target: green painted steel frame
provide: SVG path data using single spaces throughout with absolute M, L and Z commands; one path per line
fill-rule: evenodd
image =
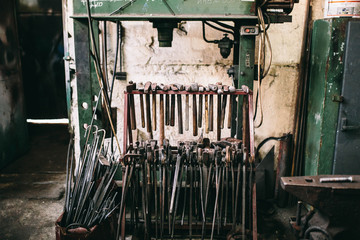
M 86 126 L 90 125 L 93 114 L 93 111 L 96 105 L 96 100 L 99 93 L 100 89 L 95 69 L 94 62 L 90 54 L 90 46 L 89 25 L 87 19 L 78 19 L 74 21 L 74 32 L 76 33 L 74 37 L 75 45 L 75 59 L 76 65 L 77 87 L 78 106 L 80 135 L 80 146 L 84 146 L 85 140 L 85 134 Z M 102 123 L 101 99 L 96 110 L 97 117 L 94 121 L 94 124 L 100 128 L 104 125 Z M 99 30 L 97 21 L 93 21 L 94 35 L 99 37 Z M 96 43 L 98 46 L 98 39 L 96 39 Z
M 255 9 L 256 11 L 256 4 L 255 0 L 249 0 L 245 1 L 241 0 L 228 0 L 224 1 L 218 0 L 169 0 L 89 0 L 93 17 L 106 18 L 119 17 L 124 20 L 145 20 L 159 18 L 190 19 L 229 19 L 243 19 L 256 18 Z M 86 0 L 74 0 L 74 17 L 87 17 L 86 6 Z
M 343 59 L 345 44 L 345 32 L 347 23 L 350 19 L 339 18 L 341 19 L 319 20 L 314 21 L 311 49 L 310 73 L 309 92 L 308 109 L 306 133 L 305 154 L 305 175 L 331 174 L 333 162 L 336 132 L 339 108 L 339 102 L 332 100 L 341 94 L 343 69 Z

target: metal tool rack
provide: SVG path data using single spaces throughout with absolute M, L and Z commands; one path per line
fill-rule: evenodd
M 238 121 L 232 121 L 232 127 L 240 128 L 244 129 L 241 139 L 246 139 L 246 141 L 243 141 L 248 143 L 246 147 L 250 150 L 251 156 L 254 157 L 254 139 L 253 106 L 253 97 L 252 90 L 251 92 L 247 86 L 243 86 L 244 91 L 239 89 L 232 93 L 226 92 L 219 94 L 217 92 L 211 91 L 196 92 L 190 91 L 163 91 L 161 90 L 151 91 L 148 93 L 144 93 L 144 91 L 132 90 L 134 91 L 124 91 L 124 121 L 123 144 L 123 149 L 128 149 L 129 144 L 134 144 L 133 139 L 132 133 L 131 128 L 130 115 L 130 108 L 129 99 L 130 95 L 137 95 L 141 94 L 143 95 L 147 94 L 154 95 L 199 95 L 232 96 L 238 96 L 238 101 L 233 101 L 235 103 L 240 101 L 240 96 L 243 96 L 242 100 L 243 106 L 238 116 L 240 115 L 243 116 L 242 122 L 238 123 Z M 221 138 L 220 118 L 218 116 L 217 123 L 217 140 L 219 141 Z M 164 139 L 160 137 L 159 141 L 161 145 Z
M 137 128 L 131 127 L 131 111 L 134 111 L 134 106 L 131 107 L 130 101 L 134 101 L 134 95 L 148 95 L 148 97 L 155 95 L 165 96 L 166 94 L 171 95 L 217 95 L 220 99 L 224 96 L 233 96 L 238 97 L 238 101 L 242 98 L 243 107 L 239 114 L 243 116 L 241 123 L 235 121 L 232 125 L 238 127 L 239 124 L 242 129 L 242 142 L 244 150 L 242 159 L 234 159 L 233 162 L 243 162 L 247 172 L 244 176 L 249 176 L 249 179 L 244 180 L 240 180 L 240 172 L 236 173 L 238 181 L 245 181 L 246 189 L 246 196 L 249 196 L 251 200 L 246 204 L 247 208 L 241 210 L 246 212 L 246 219 L 242 219 L 242 233 L 244 237 L 247 231 L 253 240 L 257 239 L 257 223 L 256 200 L 256 185 L 253 177 L 255 172 L 254 159 L 254 135 L 253 112 L 253 93 L 244 85 L 241 90 L 238 89 L 231 93 L 230 92 L 226 92 L 219 94 L 213 91 L 194 92 L 190 91 L 165 91 L 159 90 L 146 92 L 135 90 L 125 91 L 124 106 L 124 129 L 123 136 L 124 144 L 123 149 L 127 149 L 126 152 L 130 156 L 137 155 L 128 151 L 136 145 L 133 140 L 132 131 Z M 217 141 L 221 140 L 220 116 L 217 116 Z M 126 226 L 125 214 L 123 214 L 121 223 L 122 231 L 122 236 L 125 236 L 125 224 Z M 128 174 L 123 174 L 123 183 L 131 180 L 126 179 Z M 158 139 L 159 145 L 162 146 L 164 139 Z M 153 226 L 158 232 L 158 226 Z M 160 138 L 163 138 L 164 134 L 160 134 Z M 165 117 L 160 115 L 157 119 Z M 227 228 L 228 233 L 232 228 Z M 247 226 L 245 231 L 245 221 Z M 125 207 L 122 211 L 126 212 Z M 247 197 L 243 196 L 241 197 L 244 199 Z M 196 128 L 198 127 L 196 121 Z M 179 223 L 178 227 L 181 227 Z

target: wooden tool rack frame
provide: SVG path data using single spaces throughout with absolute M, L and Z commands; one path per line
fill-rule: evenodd
M 171 91 L 173 90 L 165 91 L 159 90 L 146 92 L 137 90 L 133 90 L 129 92 L 125 91 L 124 94 L 124 120 L 123 143 L 124 154 L 126 154 L 128 147 L 133 143 L 133 139 L 130 118 L 130 108 L 129 99 L 130 95 L 147 95 L 145 94 L 154 95 L 163 95 L 170 94 L 179 95 L 177 94 L 186 95 L 233 95 L 238 96 L 237 107 L 238 110 L 237 115 L 238 119 L 241 115 L 242 123 L 242 138 L 245 152 L 246 156 L 245 162 L 252 167 L 250 171 L 255 171 L 254 161 L 255 159 L 254 131 L 253 110 L 253 92 L 246 86 L 242 86 L 242 89 L 236 89 L 234 93 L 226 92 L 220 94 L 216 92 L 212 91 L 195 92 L 191 91 Z M 251 218 L 252 216 L 252 239 L 257 240 L 257 224 L 256 193 L 256 184 L 254 180 L 250 187 L 252 194 L 252 202 L 250 207 L 252 211 Z M 123 216 L 122 223 L 122 236 L 125 236 L 125 219 Z M 239 128 L 239 123 L 236 121 L 236 127 Z M 239 101 L 241 96 L 243 96 L 242 101 Z M 239 109 L 243 109 L 241 113 L 239 113 Z M 220 124 L 218 120 L 216 124 Z M 240 140 L 239 136 L 236 137 Z M 162 146 L 162 143 L 158 144 Z

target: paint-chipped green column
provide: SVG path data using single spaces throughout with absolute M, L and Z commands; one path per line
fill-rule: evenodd
M 79 122 L 80 134 L 80 146 L 83 147 L 85 140 L 85 134 L 86 126 L 90 125 L 96 103 L 100 89 L 93 59 L 90 54 L 90 39 L 88 23 L 87 19 L 74 20 L 74 32 L 76 33 L 74 37 L 75 45 L 75 56 L 77 88 Z M 97 117 L 93 124 L 100 128 L 102 127 L 101 108 L 101 100 L 95 113 Z M 94 21 L 94 33 L 95 37 L 98 36 L 98 25 L 96 21 Z M 98 38 L 95 40 L 98 45 Z
M 241 35 L 240 38 L 239 55 L 238 78 L 238 88 L 240 89 L 242 85 L 248 86 L 250 90 L 253 90 L 254 72 L 254 66 L 255 44 L 255 36 L 247 35 Z M 236 135 L 238 139 L 242 139 L 242 109 L 243 101 L 242 97 L 238 97 L 237 123 L 238 121 L 237 129 L 237 133 Z
M 339 18 L 341 19 L 320 20 L 314 21 L 311 48 L 310 73 L 308 107 L 305 150 L 305 175 L 331 174 L 333 162 L 336 132 L 338 119 L 339 105 L 341 91 L 343 70 L 343 57 L 345 45 L 345 32 L 348 19 Z

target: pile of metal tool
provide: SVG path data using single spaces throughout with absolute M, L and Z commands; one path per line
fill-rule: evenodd
M 252 189 L 254 176 L 254 170 L 251 163 L 247 161 L 247 151 L 241 140 L 230 138 L 211 143 L 209 139 L 203 138 L 196 142 L 178 142 L 178 146 L 170 146 L 169 141 L 165 139 L 162 145 L 155 140 L 143 142 L 137 142 L 129 147 L 128 153 L 123 158 L 123 173 L 122 192 L 118 225 L 118 238 L 129 234 L 140 239 L 156 238 L 157 239 L 190 238 L 224 239 L 233 234 L 243 235 L 241 239 L 246 239 L 245 235 L 252 229 L 252 221 L 253 215 L 252 211 L 253 199 Z M 141 232 L 145 236 L 138 236 Z
M 89 229 L 94 226 L 103 222 L 117 207 L 116 203 L 117 191 L 113 180 L 114 176 L 118 169 L 119 165 L 118 161 L 114 161 L 113 156 L 108 157 L 104 148 L 105 130 L 98 130 L 96 126 L 87 127 L 87 140 L 78 165 L 74 170 L 73 149 L 70 143 L 68 155 L 66 185 L 64 214 L 59 225 L 68 229 L 82 227 Z M 74 177 L 72 172 L 75 172 Z
M 132 130 L 137 129 L 134 94 L 139 95 L 139 103 L 141 119 L 141 126 L 147 129 L 151 139 L 153 131 L 157 130 L 157 120 L 159 121 L 160 141 L 164 141 L 164 126 L 175 126 L 175 107 L 177 104 L 177 117 L 178 133 L 183 135 L 184 131 L 189 131 L 190 115 L 190 109 L 192 109 L 193 136 L 198 136 L 198 128 L 204 128 L 206 134 L 215 130 L 214 125 L 214 95 L 217 96 L 217 116 L 216 120 L 217 124 L 216 128 L 217 140 L 221 139 L 221 130 L 225 125 L 225 115 L 227 115 L 227 127 L 232 129 L 232 137 L 236 133 L 237 97 L 239 95 L 246 95 L 250 90 L 246 87 L 240 90 L 232 86 L 222 85 L 222 83 L 210 84 L 207 86 L 203 86 L 196 83 L 186 86 L 179 84 L 173 84 L 167 85 L 148 82 L 135 84 L 130 82 L 125 93 L 129 95 L 128 99 L 126 98 L 129 111 L 125 116 L 129 115 L 129 122 L 124 123 L 129 124 Z M 189 95 L 192 95 L 192 106 L 190 107 Z M 159 97 L 160 106 L 157 107 L 157 94 Z M 185 108 L 183 108 L 183 95 L 185 100 Z M 160 117 L 157 113 L 157 108 L 159 108 Z M 229 102 L 228 110 L 226 110 L 228 101 Z M 144 94 L 145 96 L 145 109 L 144 106 Z M 150 96 L 152 99 L 152 103 L 150 103 Z M 203 119 L 206 124 L 203 126 Z M 165 96 L 165 104 L 164 101 L 164 94 Z

